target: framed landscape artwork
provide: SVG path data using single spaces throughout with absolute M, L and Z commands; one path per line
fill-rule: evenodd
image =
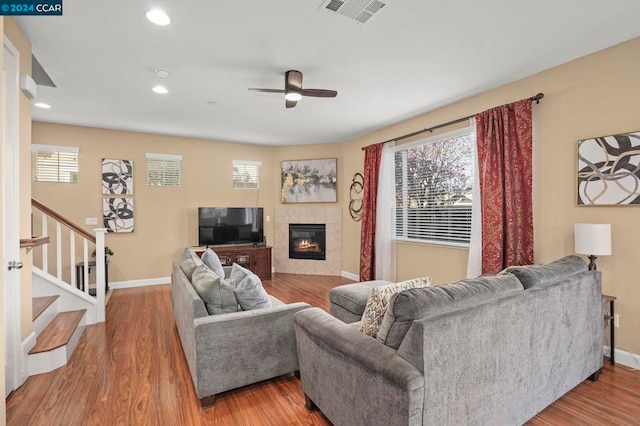
M 330 159 L 298 160 L 290 161 L 284 161 L 281 163 L 282 203 L 307 203 L 330 202 L 337 202 L 337 159 L 332 158 Z
M 627 205 L 640 206 L 640 131 L 631 133 L 627 133 L 582 140 L 578 141 L 578 150 L 577 203 L 581 206 L 604 206 Z

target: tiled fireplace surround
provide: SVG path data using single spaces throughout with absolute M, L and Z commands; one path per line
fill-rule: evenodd
M 342 216 L 340 207 L 325 208 L 321 207 L 306 207 L 302 208 L 276 208 L 274 213 L 275 229 L 274 260 L 274 270 L 279 273 L 289 273 L 313 275 L 327 275 L 340 276 L 342 267 L 341 263 L 342 257 L 342 233 L 341 226 Z M 326 224 L 326 260 L 289 259 L 289 223 Z

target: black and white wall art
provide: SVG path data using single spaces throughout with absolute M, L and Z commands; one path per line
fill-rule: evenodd
M 581 140 L 578 143 L 578 149 L 577 204 L 583 206 L 612 205 L 627 205 L 640 206 L 640 131 Z
M 134 231 L 134 203 L 132 197 L 123 197 L 121 198 L 103 198 L 103 227 L 106 228 L 108 233 L 130 233 Z
M 129 160 L 107 159 L 102 159 L 102 194 L 111 196 L 116 195 L 116 196 L 133 195 L 133 161 Z

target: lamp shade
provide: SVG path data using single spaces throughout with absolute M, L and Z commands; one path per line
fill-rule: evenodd
M 575 226 L 575 252 L 579 254 L 591 255 L 596 256 L 611 255 L 611 224 L 606 224 L 577 223 Z

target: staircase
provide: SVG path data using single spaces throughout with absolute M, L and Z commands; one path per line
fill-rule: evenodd
M 47 373 L 67 364 L 86 326 L 105 321 L 105 256 L 96 256 L 95 267 L 95 283 L 89 282 L 89 250 L 94 248 L 98 254 L 104 252 L 104 229 L 94 229 L 95 236 L 35 200 L 32 199 L 34 231 L 37 235 L 49 236 L 53 250 L 46 246 L 34 249 L 34 259 L 32 284 L 33 304 L 33 332 L 37 338 L 31 340 L 32 347 L 28 349 L 28 375 Z M 88 283 L 80 290 L 76 275 L 77 265 L 81 265 L 84 273 L 82 283 Z M 50 224 L 55 227 L 55 232 L 49 235 Z M 75 253 L 81 253 L 80 259 Z
M 29 352 L 29 374 L 31 375 L 49 372 L 66 364 L 83 332 L 86 324 L 86 309 L 64 312 L 59 312 L 58 302 L 59 296 L 33 297 L 33 316 L 34 330 L 37 334 L 36 344 Z

